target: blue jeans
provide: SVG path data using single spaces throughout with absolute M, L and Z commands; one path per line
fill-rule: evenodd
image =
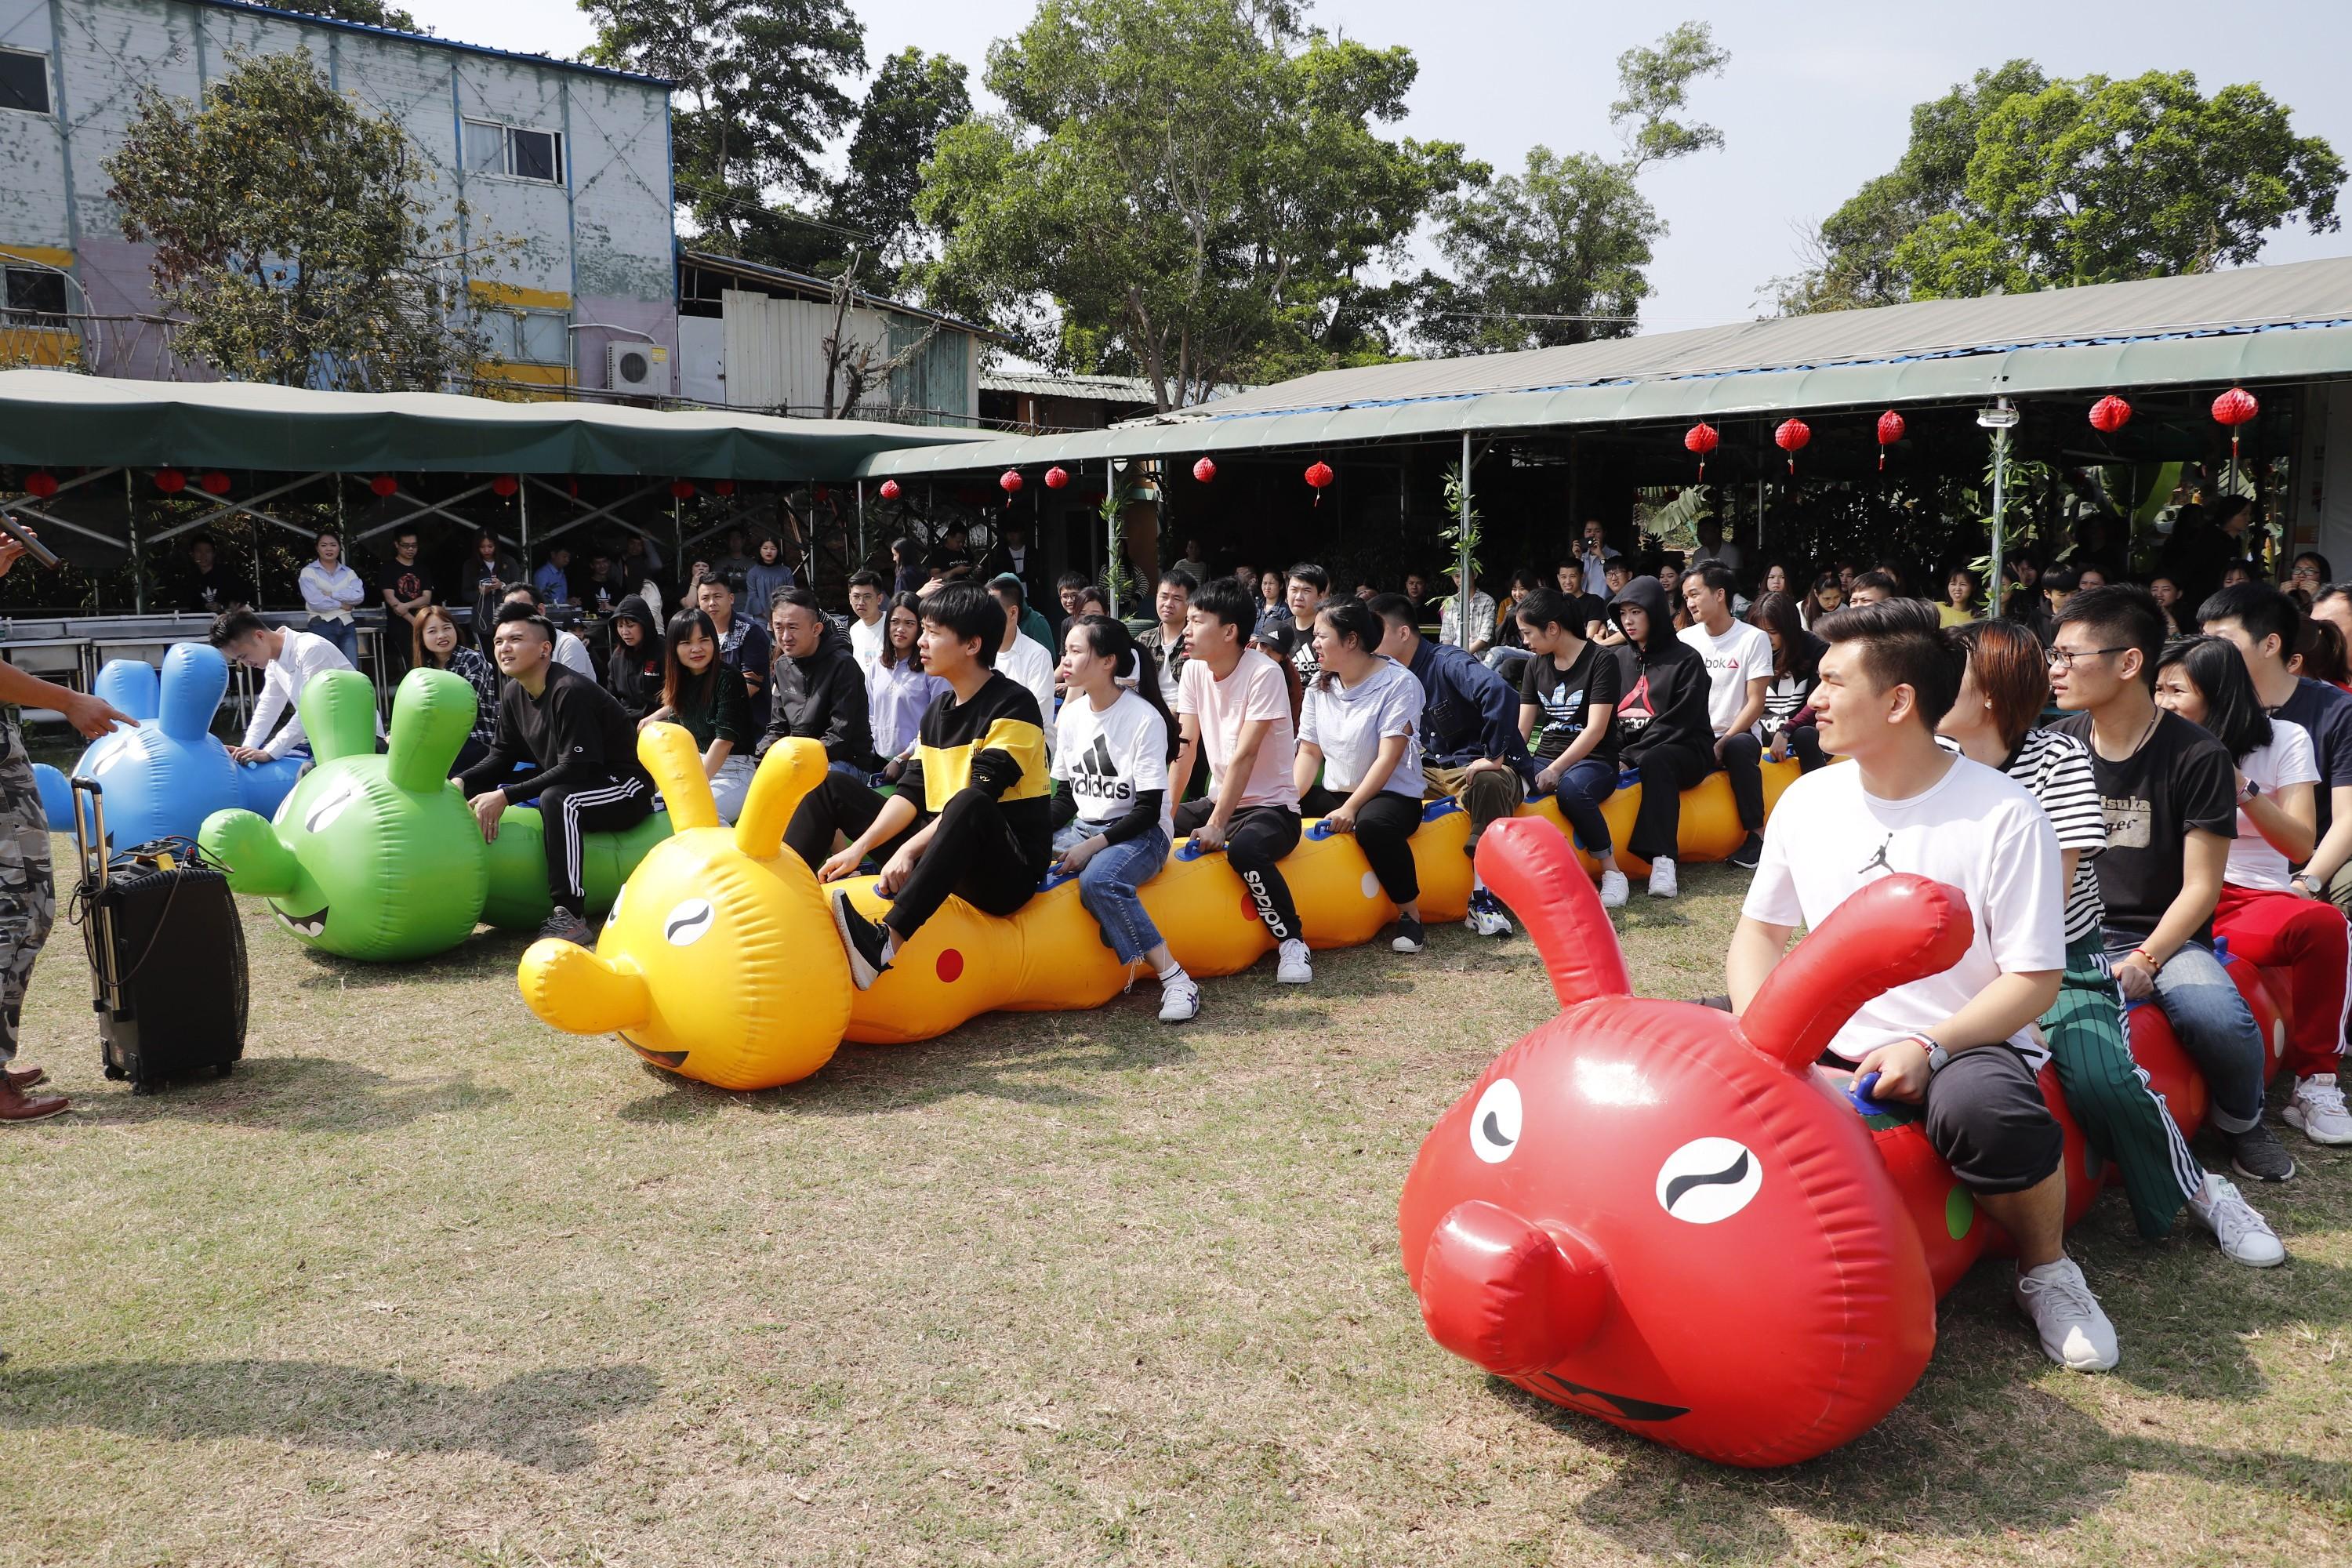
M 2223 1132 L 2244 1132 L 2259 1123 L 2264 1106 L 2265 1049 L 2259 1029 L 2246 1003 L 2210 948 L 2191 941 L 2174 953 L 2156 974 L 2152 1000 L 2170 1023 L 2174 1035 L 2207 1082 L 2214 1125 Z M 2110 928 L 2105 942 L 2111 960 L 2120 963 L 2136 946 L 2136 938 Z
M 1160 871 L 1172 847 L 1165 826 L 1155 826 L 1142 835 L 1124 842 L 1108 844 L 1089 859 L 1078 877 L 1080 901 L 1097 920 L 1103 940 L 1123 963 L 1131 963 L 1161 943 L 1161 937 L 1140 902 L 1139 889 Z
M 1610 851 L 1613 847 L 1610 831 L 1600 806 L 1614 794 L 1620 778 L 1615 764 L 1587 757 L 1571 765 L 1560 777 L 1553 792 L 1563 816 L 1570 823 L 1575 845 L 1594 856 Z
M 312 634 L 320 637 L 337 647 L 356 668 L 358 661 L 358 641 L 355 626 L 352 622 L 314 616 L 309 620 L 306 629 Z

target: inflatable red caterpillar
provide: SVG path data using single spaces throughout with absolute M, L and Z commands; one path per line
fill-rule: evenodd
M 1544 823 L 1499 822 L 1481 840 L 1478 869 L 1533 935 L 1564 1011 L 1505 1051 L 1430 1132 L 1405 1183 L 1398 1216 L 1406 1273 L 1439 1344 L 1541 1397 L 1713 1461 L 1760 1468 L 1808 1459 L 1864 1433 L 1908 1394 L 1933 1352 L 1936 1300 L 2000 1237 L 1914 1125 L 1862 1114 L 1816 1058 L 1865 999 L 1950 965 L 1970 942 L 1970 914 L 1952 889 L 1917 876 L 1892 875 L 1854 895 L 1782 961 L 1742 1018 L 1694 1004 L 1635 999 L 1612 926 L 1565 840 Z M 2189 1133 L 2205 1110 L 2204 1088 L 2153 1007 L 2133 1016 L 2134 1051 Z M 2042 1087 L 2065 1132 L 2068 1225 L 2086 1211 L 2100 1184 L 2048 1068 Z M 2244 963 L 2231 967 L 2277 1052 L 2284 1034 L 2261 978 Z

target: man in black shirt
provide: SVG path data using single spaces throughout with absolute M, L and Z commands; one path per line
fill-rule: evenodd
M 2293 1177 L 2294 1163 L 2263 1123 L 2267 1058 L 2259 1026 L 2211 948 L 2212 919 L 2238 816 L 2235 764 L 2227 748 L 2201 727 L 2154 705 L 2155 668 L 2164 639 L 2161 615 L 2144 589 L 2111 585 L 2075 593 L 2056 617 L 2050 657 L 2051 687 L 2057 704 L 2072 715 L 2053 727 L 2079 739 L 2089 750 L 2107 827 L 2108 847 L 2095 862 L 2104 907 L 2106 943 L 2116 982 L 2127 1002 L 2153 999 L 2208 1084 L 2213 1124 L 2231 1145 L 2233 1168 L 2252 1178 L 2277 1183 Z
M 654 784 L 635 756 L 636 731 L 614 698 L 589 679 L 553 662 L 554 627 L 527 605 L 507 605 L 499 611 L 493 650 L 503 676 L 497 738 L 486 757 L 457 780 L 488 841 L 495 841 L 503 812 L 515 802 L 538 795 L 552 910 L 539 936 L 587 944 L 593 936 L 584 918 L 583 834 L 625 830 L 649 816 L 655 798 Z M 536 761 L 537 771 L 517 774 L 516 764 Z
M 824 616 L 813 593 L 796 586 L 777 591 L 770 619 L 779 653 L 773 663 L 773 700 L 771 718 L 754 752 L 761 757 L 779 741 L 794 737 L 815 739 L 824 744 L 829 764 L 863 785 L 876 767 L 864 674 L 843 637 Z
M 434 577 L 418 558 L 418 535 L 414 528 L 401 528 L 393 538 L 394 558 L 378 570 L 375 585 L 386 613 L 385 632 L 378 647 L 385 677 L 396 679 L 411 664 L 415 624 L 419 615 L 436 599 Z
M 190 561 L 194 570 L 184 601 L 186 609 L 215 616 L 232 607 L 250 607 L 254 595 L 252 587 L 228 568 L 217 563 L 217 546 L 210 535 L 198 535 L 190 544 Z

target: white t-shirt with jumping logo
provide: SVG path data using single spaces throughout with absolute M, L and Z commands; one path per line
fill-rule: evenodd
M 1074 692 L 1062 705 L 1056 722 L 1056 742 L 1051 763 L 1051 777 L 1066 782 L 1078 809 L 1078 821 L 1096 832 L 1126 815 L 1139 791 L 1162 791 L 1161 827 L 1171 832 L 1172 799 L 1169 798 L 1168 729 L 1160 715 L 1133 689 L 1123 689 L 1108 709 L 1097 711 L 1090 699 Z

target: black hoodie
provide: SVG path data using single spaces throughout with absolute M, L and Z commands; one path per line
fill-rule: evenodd
M 803 658 L 781 654 L 772 661 L 771 720 L 755 752 L 761 756 L 776 742 L 792 736 L 823 741 L 828 760 L 870 770 L 875 764 L 864 672 L 842 635 L 828 620 L 824 626 L 815 651 Z
M 661 704 L 664 639 L 648 604 L 640 595 L 624 596 L 614 612 L 615 620 L 629 619 L 641 628 L 643 636 L 634 649 L 622 641 L 615 628 L 608 660 L 606 683 L 633 723 Z
M 1643 609 L 1647 616 L 1647 640 L 1638 647 L 1630 640 L 1614 648 L 1621 666 L 1621 697 L 1615 719 L 1623 764 L 1633 767 L 1652 747 L 1672 742 L 1711 754 L 1714 739 L 1709 712 L 1710 679 L 1703 658 L 1675 633 L 1662 583 L 1653 575 L 1633 577 L 1611 600 L 1611 618 L 1622 633 L 1622 609 L 1629 605 Z

